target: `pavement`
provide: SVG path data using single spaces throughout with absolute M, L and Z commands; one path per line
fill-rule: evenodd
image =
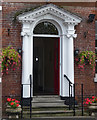
M 0 120 L 97 120 L 97 118 L 89 116 L 88 117 L 84 116 L 71 116 L 67 117 L 45 117 L 37 118 L 39 117 L 35 118 L 34 117 L 30 119 L 12 119 L 14 118 L 10 119 L 4 119 L 4 118 Z

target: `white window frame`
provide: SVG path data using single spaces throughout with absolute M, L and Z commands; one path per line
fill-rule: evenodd
M 95 42 L 97 39 L 97 33 L 96 29 L 97 25 L 97 21 L 95 21 Z M 95 75 L 94 82 L 97 82 L 97 73 L 95 71 Z M 97 63 L 97 59 L 96 58 L 95 63 Z M 95 47 L 95 50 L 97 50 L 97 47 Z

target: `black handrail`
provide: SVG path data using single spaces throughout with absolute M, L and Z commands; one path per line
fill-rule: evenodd
M 72 105 L 71 101 L 72 95 L 72 86 L 73 84 L 68 77 L 64 74 L 64 76 L 66 79 L 67 81 L 68 79 L 69 85 L 69 111 L 71 109 L 71 105 Z M 70 90 L 71 90 L 71 91 L 70 92 Z M 71 93 L 71 94 L 70 95 L 70 93 Z
M 68 77 L 64 74 L 64 76 L 66 79 L 67 81 L 68 79 L 69 85 L 69 111 L 71 107 L 71 102 L 72 94 L 73 92 L 73 110 L 74 114 L 73 114 L 75 117 L 75 84 L 72 83 Z M 83 117 L 84 113 L 83 108 L 84 110 L 83 101 L 83 84 L 81 84 L 81 107 L 82 115 Z M 72 92 L 72 87 L 73 87 L 73 91 Z M 71 92 L 71 95 L 70 93 Z M 71 90 L 71 91 L 70 91 L 70 90 Z
M 73 90 L 74 94 L 74 98 L 73 105 L 74 103 L 73 112 L 73 116 L 75 116 L 75 83 L 73 86 L 74 88 L 74 92 Z
M 69 82 L 71 83 L 69 84 L 73 84 L 68 77 L 64 74 L 64 76 L 68 81 Z
M 23 99 L 23 83 L 21 86 L 21 110 L 22 108 L 21 113 L 21 120 L 23 117 L 23 101 L 22 103 Z
M 82 109 L 82 117 L 84 115 L 83 112 L 83 84 L 81 84 L 81 93 L 82 99 L 81 103 Z

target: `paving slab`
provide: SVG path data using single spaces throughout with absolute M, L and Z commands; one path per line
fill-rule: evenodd
M 39 118 L 41 117 L 37 118 L 39 117 L 35 118 L 34 117 L 30 119 L 26 118 L 28 119 L 1 119 L 4 120 L 97 120 L 95 117 L 91 117 L 81 116 L 74 116 L 76 117 L 70 116 L 72 117 L 43 117 Z

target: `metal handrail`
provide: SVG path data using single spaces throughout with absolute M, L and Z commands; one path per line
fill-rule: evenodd
M 71 107 L 70 105 L 72 96 L 72 92 L 74 95 L 74 100 L 73 105 L 74 117 L 75 115 L 75 84 L 72 83 L 68 77 L 64 74 L 64 76 L 66 79 L 67 81 L 68 79 L 69 85 L 69 111 Z M 83 108 L 84 110 L 83 101 L 83 84 L 81 84 L 81 99 L 82 97 L 81 103 L 82 109 L 81 107 L 82 111 L 82 117 L 84 114 Z M 71 90 L 70 92 L 70 88 L 71 86 Z M 73 87 L 73 92 L 72 90 Z M 70 93 L 71 91 L 71 95 Z
M 67 76 L 67 75 L 64 74 L 64 76 L 68 81 L 69 82 L 71 83 L 69 84 L 73 84 Z
M 69 111 L 71 108 L 71 104 L 72 92 L 72 87 L 73 89 L 72 85 L 74 85 L 66 75 L 64 73 L 64 78 L 65 76 L 66 80 L 68 80 L 69 84 Z M 71 91 L 70 92 L 70 90 L 71 90 Z M 75 104 L 75 103 L 74 102 L 74 104 Z

